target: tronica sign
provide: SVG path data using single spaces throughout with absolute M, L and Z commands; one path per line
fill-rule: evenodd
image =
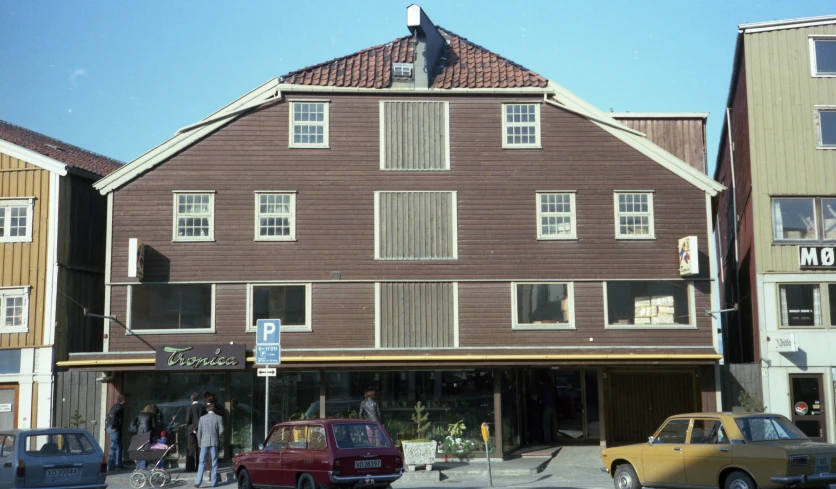
M 836 247 L 808 246 L 798 246 L 799 266 L 802 269 L 816 268 L 823 269 L 836 269 Z

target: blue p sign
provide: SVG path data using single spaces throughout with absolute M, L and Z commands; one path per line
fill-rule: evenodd
M 276 345 L 280 345 L 280 326 L 281 322 L 280 319 L 259 319 L 257 322 L 257 333 L 256 344 L 259 345 L 271 344 Z

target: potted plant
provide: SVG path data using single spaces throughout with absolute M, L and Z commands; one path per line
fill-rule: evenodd
M 423 465 L 426 470 L 431 470 L 435 460 L 437 442 L 426 438 L 426 433 L 430 426 L 425 408 L 420 401 L 415 404 L 415 412 L 410 416 L 415 426 L 416 438 L 411 440 L 402 440 L 402 448 L 404 455 L 404 465 L 406 465 L 408 471 L 415 471 L 416 467 Z
M 466 427 L 462 419 L 457 422 L 449 424 L 448 429 L 448 435 L 444 440 L 442 446 L 443 453 L 461 458 L 467 458 L 470 454 L 478 449 L 478 443 L 474 440 L 469 438 L 465 438 L 464 434 Z

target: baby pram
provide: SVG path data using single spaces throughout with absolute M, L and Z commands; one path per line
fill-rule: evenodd
M 149 467 L 145 468 L 137 468 L 131 476 L 130 481 L 132 488 L 139 489 L 148 484 L 153 487 L 162 487 L 171 482 L 171 476 L 165 469 L 165 461 L 167 456 L 175 446 L 174 443 L 166 449 L 154 449 L 150 448 L 155 442 L 151 440 L 152 433 L 148 432 L 147 433 L 139 434 L 132 437 L 128 453 L 129 458 L 136 462 L 141 461 L 149 462 Z

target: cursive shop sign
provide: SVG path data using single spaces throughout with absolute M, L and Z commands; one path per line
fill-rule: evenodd
M 156 348 L 156 370 L 233 370 L 244 369 L 246 365 L 246 354 L 245 345 L 233 344 L 229 345 L 206 345 L 184 346 L 161 346 Z

